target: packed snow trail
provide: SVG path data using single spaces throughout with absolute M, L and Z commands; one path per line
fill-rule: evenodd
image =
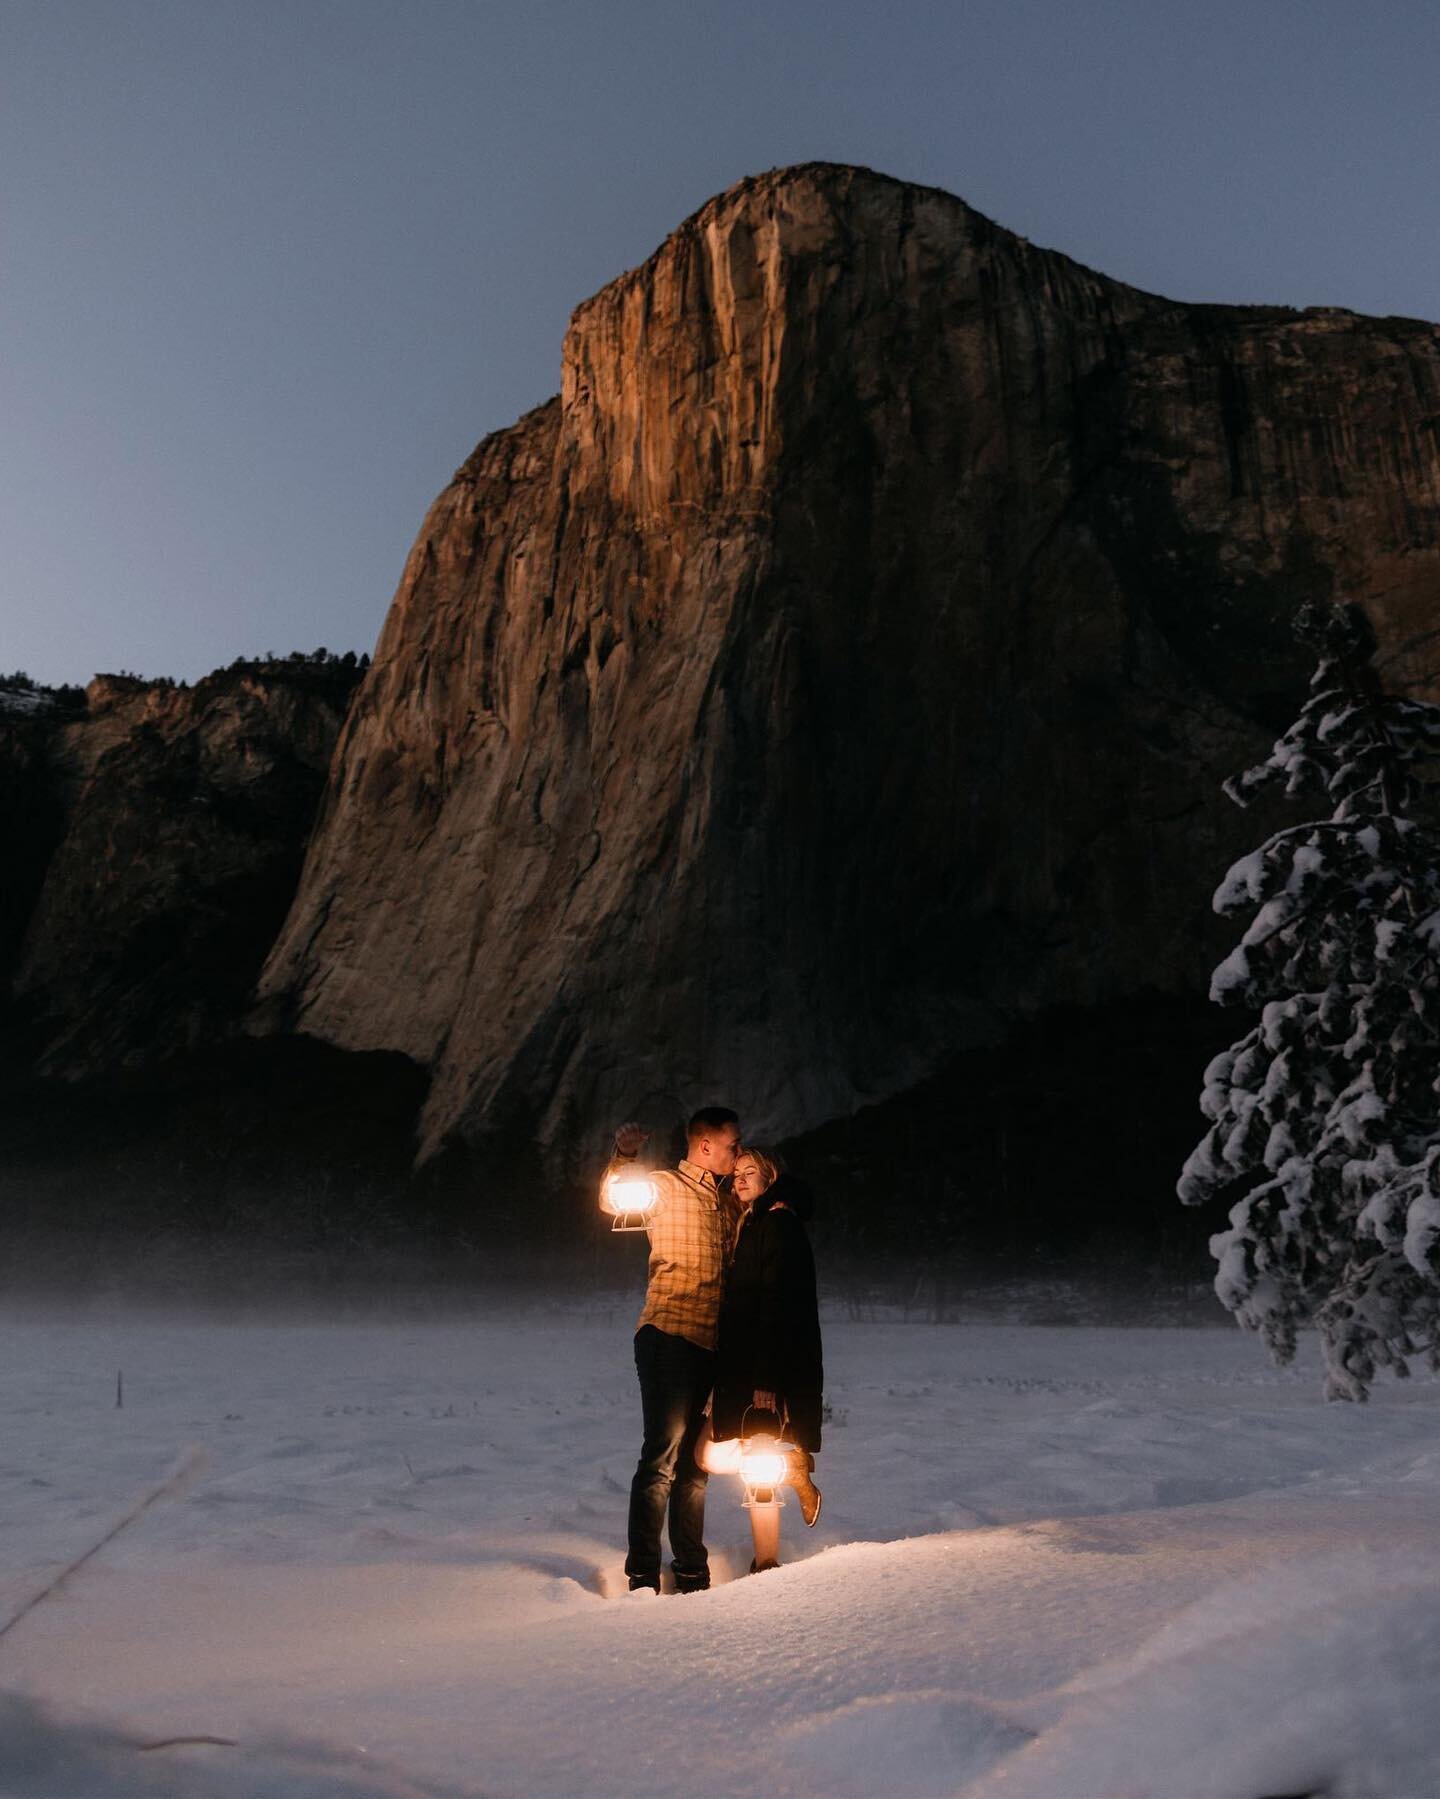
M 92 1736 L 81 1794 L 325 1793 L 548 1794 L 908 1793 L 1237 1795 L 1327 1789 L 1372 1798 L 1440 1790 L 1440 1735 L 1413 1688 L 1440 1675 L 1440 1579 L 1431 1550 L 1440 1486 L 1436 1388 L 1385 1385 L 1368 1408 L 1323 1406 L 1313 1365 L 1277 1373 L 1238 1332 L 829 1324 L 831 1424 L 819 1468 L 826 1508 L 813 1535 L 787 1507 L 784 1568 L 752 1580 L 736 1483 L 714 1479 L 708 1516 L 717 1587 L 685 1598 L 623 1594 L 624 1497 L 639 1424 L 623 1313 L 605 1322 L 301 1327 L 11 1324 L 0 1331 L 0 1605 L 31 1591 L 184 1442 L 205 1443 L 214 1463 L 188 1499 L 151 1514 L 0 1644 L 0 1687 L 42 1698 L 49 1711 L 0 1720 L 0 1792 L 60 1794 L 17 1784 L 7 1745 L 77 1754 L 82 1726 L 117 1720 L 134 1741 L 210 1733 L 240 1746 L 181 1747 L 145 1756 L 144 1785 L 125 1785 L 139 1752 Z M 125 1367 L 126 1408 L 114 1409 L 115 1368 Z

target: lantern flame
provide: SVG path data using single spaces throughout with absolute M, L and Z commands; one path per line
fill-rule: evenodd
M 747 1441 L 742 1445 L 739 1457 L 739 1472 L 749 1488 L 773 1488 L 782 1484 L 789 1466 L 783 1446 L 770 1437 L 758 1437 Z
M 611 1179 L 608 1185 L 608 1197 L 612 1206 L 617 1213 L 628 1215 L 643 1215 L 652 1210 L 658 1200 L 654 1181 L 639 1177 L 625 1176 Z

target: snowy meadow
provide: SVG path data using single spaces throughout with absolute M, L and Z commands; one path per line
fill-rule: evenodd
M 1283 1371 L 1235 1329 L 828 1321 L 824 1513 L 810 1534 L 787 1507 L 783 1567 L 755 1578 L 737 1482 L 713 1478 L 708 1513 L 715 1587 L 700 1596 L 628 1595 L 622 1573 L 626 1493 L 640 1428 L 625 1304 L 445 1322 L 219 1324 L 176 1318 L 31 1317 L 0 1326 L 0 1609 L 8 1619 L 196 1445 L 206 1464 L 0 1637 L 0 1792 L 30 1798 L 513 1794 L 1045 1795 L 1415 1796 L 1440 1790 L 1440 1548 L 1440 1389 L 1425 1381 L 1381 1384 L 1369 1406 L 1325 1405 L 1311 1344 Z

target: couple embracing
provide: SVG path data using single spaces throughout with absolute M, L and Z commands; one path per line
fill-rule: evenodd
M 724 1107 L 696 1111 L 687 1128 L 687 1155 L 676 1168 L 650 1174 L 657 1198 L 645 1218 L 650 1247 L 648 1290 L 633 1344 L 642 1402 L 643 1445 L 630 1493 L 626 1571 L 631 1589 L 660 1590 L 662 1528 L 667 1517 L 676 1591 L 695 1592 L 709 1587 L 708 1557 L 703 1538 L 706 1474 L 697 1454 L 709 1420 L 717 1439 L 739 1436 L 772 1413 L 795 1448 L 787 1475 L 808 1525 L 818 1518 L 821 1497 L 811 1477 L 821 1435 L 822 1363 L 814 1264 L 804 1224 L 812 1209 L 809 1191 L 763 1151 L 742 1146 L 737 1114 Z M 634 1166 L 647 1135 L 635 1124 L 621 1126 L 601 1190 L 601 1210 L 615 1213 L 609 1181 Z

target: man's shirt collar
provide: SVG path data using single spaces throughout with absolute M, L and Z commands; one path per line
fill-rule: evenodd
M 712 1192 L 718 1192 L 718 1184 L 712 1172 L 686 1159 L 682 1159 L 678 1164 L 679 1172 L 690 1180 L 708 1188 Z

